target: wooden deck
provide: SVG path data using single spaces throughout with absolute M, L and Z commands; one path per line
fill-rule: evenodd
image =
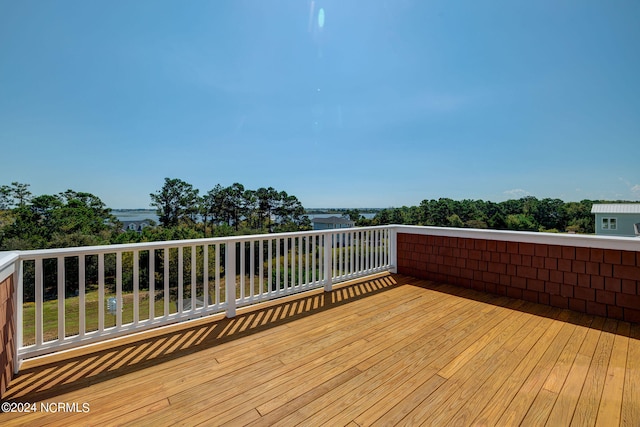
M 226 425 L 412 425 L 459 425 L 640 426 L 640 326 L 567 311 L 397 275 L 382 275 L 337 287 L 332 293 L 318 292 L 275 302 L 240 313 L 235 319 L 211 318 L 27 362 L 8 390 L 8 400 L 36 403 L 38 411 L 30 414 L 0 413 L 0 425 Z M 39 402 L 78 403 L 77 412 L 45 413 Z

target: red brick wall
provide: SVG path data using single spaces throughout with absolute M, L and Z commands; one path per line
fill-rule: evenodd
M 640 252 L 632 251 L 505 241 L 482 239 L 398 233 L 397 246 L 397 256 L 398 272 L 416 277 L 449 283 L 478 290 L 572 310 L 634 322 L 640 322 Z
M 0 350 L 0 398 L 2 398 L 11 379 L 13 374 L 13 358 L 15 346 L 14 335 L 15 328 L 14 326 L 12 297 L 14 292 L 12 276 L 10 276 L 0 283 L 0 340 L 2 347 Z

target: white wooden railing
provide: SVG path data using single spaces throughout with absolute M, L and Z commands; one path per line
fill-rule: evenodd
M 17 352 L 16 361 L 111 338 L 138 331 L 223 312 L 229 317 L 235 316 L 237 308 L 296 293 L 318 288 L 330 291 L 333 283 L 395 269 L 395 232 L 394 227 L 374 227 L 230 237 L 18 252 L 13 266 L 17 290 L 15 299 Z

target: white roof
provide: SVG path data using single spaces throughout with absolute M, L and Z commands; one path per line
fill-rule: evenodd
M 593 214 L 597 213 L 614 214 L 640 214 L 640 203 L 616 203 L 612 204 L 593 204 L 591 212 Z

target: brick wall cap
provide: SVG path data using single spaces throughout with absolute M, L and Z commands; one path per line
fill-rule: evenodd
M 640 238 L 615 236 L 582 235 L 578 234 L 531 232 L 461 228 L 422 226 L 394 225 L 396 233 L 401 233 L 438 236 L 479 239 L 526 243 L 594 248 L 640 251 Z

